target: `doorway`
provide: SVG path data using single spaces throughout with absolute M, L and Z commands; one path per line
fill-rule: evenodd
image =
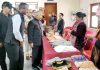
M 57 14 L 57 3 L 45 3 L 45 16 L 47 23 L 48 26 L 49 24 L 49 14 L 54 13 L 55 13 L 56 16 Z

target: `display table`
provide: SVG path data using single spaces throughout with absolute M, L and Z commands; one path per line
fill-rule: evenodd
M 73 55 L 79 55 L 81 53 L 77 50 L 78 51 L 74 51 L 68 52 L 68 51 L 60 53 L 55 52 L 53 48 L 52 46 L 51 48 L 51 45 L 46 37 L 43 37 L 43 70 L 52 70 L 52 67 L 48 67 L 45 65 L 47 60 L 51 59 L 55 57 L 66 58 L 67 57 L 71 57 Z M 74 64 L 75 63 L 71 62 L 72 66 L 71 70 L 78 70 Z

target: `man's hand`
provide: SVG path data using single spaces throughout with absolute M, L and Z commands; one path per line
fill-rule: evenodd
M 23 47 L 23 41 L 20 42 L 20 47 Z
M 27 34 L 27 31 L 25 29 L 24 33 Z
M 71 31 L 73 30 L 68 30 L 69 33 L 73 32 Z
M 3 46 L 2 42 L 1 44 L 0 42 L 0 48 L 4 47 Z
M 34 44 L 32 43 L 30 43 L 30 47 L 33 48 L 34 46 Z

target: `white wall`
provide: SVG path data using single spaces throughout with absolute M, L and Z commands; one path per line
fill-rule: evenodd
M 80 8 L 83 9 L 83 13 L 84 11 L 87 15 L 86 19 L 85 20 L 89 28 L 90 26 L 90 4 L 91 4 L 95 3 L 100 2 L 100 0 L 80 0 Z
M 65 13 L 64 14 L 65 24 L 65 26 L 69 26 L 73 24 L 72 17 L 72 12 L 75 11 L 79 10 L 80 8 L 80 0 L 58 0 L 58 13 L 61 12 Z
M 64 13 L 65 26 L 68 26 L 73 24 L 73 21 L 71 19 L 71 13 L 72 11 L 76 11 L 80 9 L 80 0 L 55 0 L 52 2 L 51 3 L 55 2 L 53 3 L 57 2 L 57 12 L 59 13 L 63 12 L 61 13 Z M 3 1 L 10 1 L 13 5 L 14 6 L 15 6 L 15 2 L 38 2 L 38 6 L 40 7 L 44 7 L 44 3 L 48 1 L 46 0 L 0 0 L 2 4 Z
M 65 26 L 72 26 L 73 23 L 72 18 L 72 12 L 75 11 L 76 11 L 80 9 L 80 0 L 54 0 L 54 2 L 57 2 L 57 13 L 59 14 L 60 13 L 64 13 Z M 47 2 L 47 0 L 43 1 L 46 2 Z
M 100 0 L 90 0 L 90 4 L 100 2 Z

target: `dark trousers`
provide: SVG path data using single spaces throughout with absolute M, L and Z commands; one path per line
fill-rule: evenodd
M 22 49 L 19 45 L 15 44 L 17 45 L 13 44 L 5 44 L 6 52 L 7 50 L 8 57 L 10 61 L 10 63 L 9 70 L 23 70 L 24 63 L 24 59 L 23 48 Z
M 43 35 L 46 36 L 46 32 L 44 31 L 43 30 Z
M 60 31 L 59 34 L 61 36 L 63 36 L 63 30 L 57 30 Z
M 42 57 L 42 53 L 43 47 L 42 45 L 38 46 L 34 46 L 32 49 L 32 66 L 34 67 L 35 66 L 39 66 L 37 65 L 41 64 Z
M 76 40 L 76 44 L 75 45 L 78 50 L 82 51 L 84 46 L 85 46 L 84 39 L 84 37 L 80 38 L 77 38 Z
M 6 62 L 5 61 L 6 57 L 6 53 L 4 45 L 1 49 L 0 47 L 0 63 L 2 70 L 7 70 Z

